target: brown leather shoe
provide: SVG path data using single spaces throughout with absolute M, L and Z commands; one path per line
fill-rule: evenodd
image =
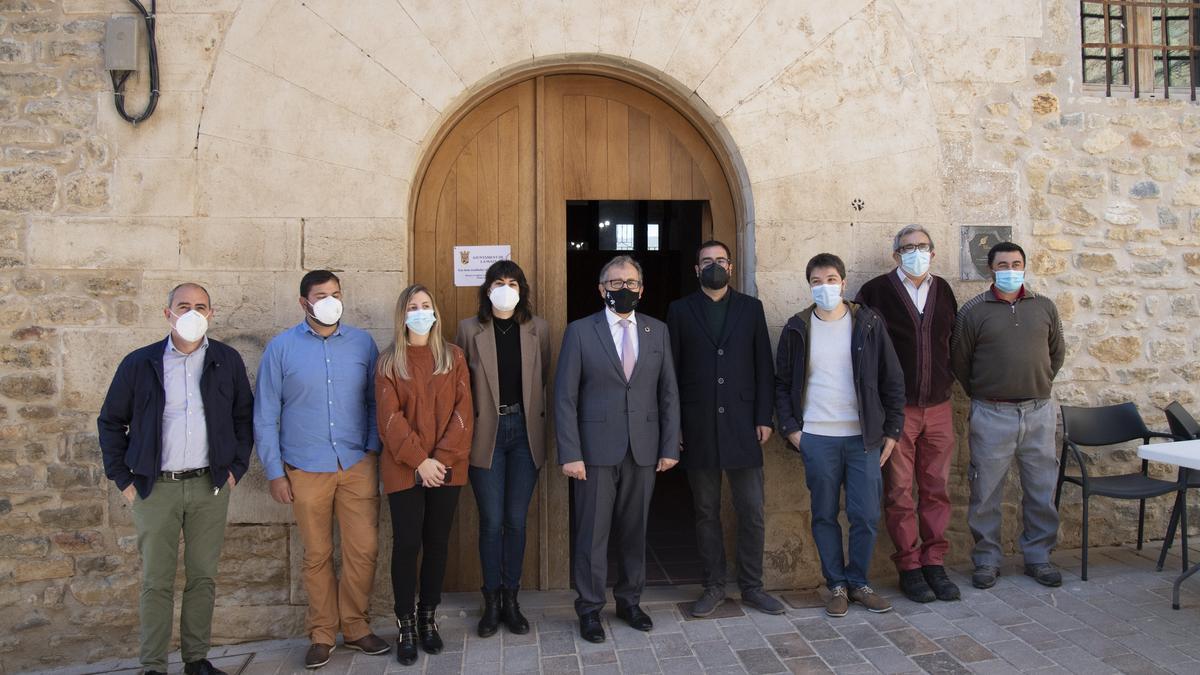
M 831 590 L 831 597 L 827 600 L 825 611 L 828 616 L 833 617 L 844 617 L 848 612 L 848 606 L 849 602 L 847 594 L 846 587 L 838 585 Z
M 335 646 L 333 645 L 314 643 L 310 647 L 305 656 L 305 669 L 317 669 L 322 667 L 328 663 Z
M 850 600 L 863 605 L 870 611 L 876 613 L 885 613 L 892 610 L 892 606 L 888 601 L 877 594 L 871 587 L 864 585 L 851 590 L 849 594 Z
M 344 646 L 351 649 L 360 651 L 368 655 L 377 655 L 384 654 L 390 651 L 390 645 L 382 639 L 372 633 L 369 633 L 365 636 L 354 641 L 344 640 Z

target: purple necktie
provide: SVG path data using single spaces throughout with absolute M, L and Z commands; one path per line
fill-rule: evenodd
M 622 339 L 622 365 L 627 382 L 630 379 L 634 369 L 636 358 L 634 348 L 632 325 L 631 321 L 627 319 L 622 319 L 618 322 L 622 327 L 623 332 Z

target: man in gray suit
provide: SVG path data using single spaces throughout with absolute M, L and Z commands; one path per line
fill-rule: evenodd
M 599 613 L 605 604 L 609 531 L 614 528 L 619 538 L 618 580 L 614 589 L 618 616 L 636 630 L 649 631 L 653 626 L 651 619 L 638 605 L 645 582 L 644 568 L 647 518 L 657 471 L 666 471 L 678 463 L 680 416 L 677 385 L 666 324 L 634 311 L 643 291 L 641 266 L 631 257 L 622 255 L 608 262 L 600 272 L 599 292 L 607 308 L 568 325 L 559 358 L 556 380 L 556 418 L 558 459 L 565 475 L 576 480 L 574 490 L 575 557 L 572 576 L 579 596 L 575 603 L 582 638 L 595 643 L 606 640 Z

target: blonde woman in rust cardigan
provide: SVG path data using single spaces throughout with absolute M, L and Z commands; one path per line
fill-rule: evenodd
M 383 445 L 380 466 L 391 514 L 393 537 L 391 568 L 395 609 L 399 630 L 397 660 L 408 666 L 417 660 L 417 642 L 429 654 L 438 654 L 444 646 L 433 616 L 440 599 L 447 557 L 448 539 L 461 487 L 465 484 L 473 430 L 473 408 L 468 367 L 462 349 L 443 340 L 439 314 L 429 291 L 417 283 L 402 291 L 395 310 L 395 342 L 380 355 L 376 381 L 378 427 Z M 420 603 L 414 607 L 418 571 L 417 558 L 424 548 L 420 573 Z

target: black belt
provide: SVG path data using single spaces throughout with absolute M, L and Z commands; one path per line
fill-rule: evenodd
M 211 470 L 207 467 L 183 471 L 166 471 L 160 472 L 159 477 L 162 480 L 180 481 L 208 475 Z
M 498 406 L 497 410 L 499 415 L 503 416 L 516 414 L 520 414 L 522 412 L 520 403 L 513 403 L 515 404 L 502 405 Z

